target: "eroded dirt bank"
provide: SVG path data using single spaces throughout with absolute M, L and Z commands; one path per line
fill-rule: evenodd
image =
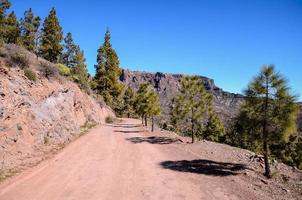
M 6 45 L 2 52 L 6 52 L 7 60 L 0 58 L 0 180 L 29 165 L 33 165 L 41 160 L 45 158 L 45 153 L 59 148 L 72 140 L 80 134 L 82 130 L 90 126 L 104 123 L 106 115 L 114 115 L 109 107 L 105 105 L 101 105 L 97 102 L 77 85 L 66 78 L 59 76 L 47 79 L 37 69 L 41 62 L 47 62 L 42 59 L 37 60 L 36 56 L 24 50 L 29 60 L 29 66 L 37 75 L 37 81 L 31 81 L 24 75 L 24 71 L 17 67 L 8 67 L 9 55 L 13 55 L 22 50 L 21 48 L 13 45 Z

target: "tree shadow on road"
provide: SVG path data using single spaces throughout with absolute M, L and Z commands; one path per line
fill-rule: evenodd
M 118 128 L 135 128 L 142 127 L 142 125 L 138 124 L 117 124 L 113 125 L 113 127 Z
M 127 140 L 135 144 L 142 143 L 159 144 L 169 144 L 178 142 L 182 142 L 180 141 L 182 140 L 173 138 L 165 137 L 159 137 L 153 136 L 151 137 L 137 137 L 127 138 Z
M 145 131 L 136 131 L 138 130 L 134 131 L 130 131 L 118 130 L 114 130 L 114 132 L 123 133 L 127 134 L 128 133 L 142 133 Z
M 210 160 L 198 159 L 200 160 L 195 160 L 187 161 L 189 160 L 173 161 L 165 161 L 160 163 L 160 164 L 164 169 L 168 169 L 181 172 L 186 172 L 199 174 L 203 174 L 213 176 L 225 176 L 236 175 L 240 173 L 240 171 L 247 169 L 246 165 L 242 164 L 232 163 L 218 162 Z

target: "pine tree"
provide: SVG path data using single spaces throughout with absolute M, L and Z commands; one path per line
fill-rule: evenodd
M 147 97 L 148 99 L 148 104 L 149 102 L 147 114 L 151 117 L 152 127 L 151 125 L 151 130 L 153 133 L 154 129 L 154 117 L 160 114 L 160 109 L 161 111 L 160 107 L 159 100 L 157 93 L 153 90 L 155 89 L 151 90 Z
M 82 88 L 87 89 L 89 88 L 88 75 L 88 71 L 85 62 L 84 52 L 81 50 L 79 46 L 76 47 L 75 58 L 75 65 L 72 69 L 71 71 L 73 76 L 77 83 L 78 82 Z
M 121 70 L 119 66 L 119 62 L 118 57 L 115 51 L 112 47 L 110 40 L 111 39 L 111 35 L 108 29 L 105 34 L 104 42 L 102 46 L 98 50 L 97 60 L 96 71 L 95 79 L 97 83 L 97 92 L 102 95 L 106 103 L 114 107 L 118 97 L 120 97 L 121 93 L 123 89 L 123 84 L 118 80 L 121 74 Z
M 41 41 L 41 46 L 40 48 L 41 56 L 47 60 L 54 63 L 58 62 L 58 60 L 62 52 L 63 48 L 61 44 L 63 37 L 62 27 L 60 25 L 57 17 L 55 7 L 54 9 L 53 7 L 48 16 L 45 20 L 43 26 L 43 33 Z
M 171 116 L 172 123 L 177 126 L 180 124 L 184 127 L 180 128 L 189 130 L 192 138 L 192 143 L 194 143 L 195 139 L 196 130 L 202 126 L 203 122 L 203 118 L 205 114 L 209 111 L 211 107 L 212 97 L 209 93 L 207 93 L 205 89 L 202 81 L 200 77 L 196 76 L 187 76 L 182 79 L 181 84 L 180 93 L 173 99 L 173 103 L 172 107 Z
M 0 45 L 5 41 L 6 31 L 6 10 L 8 10 L 9 9 L 11 5 L 10 1 L 6 0 L 0 0 Z
M 148 83 L 142 83 L 139 85 L 139 89 L 138 89 L 135 101 L 135 110 L 138 115 L 141 116 L 142 120 L 142 124 L 144 124 L 144 119 L 145 121 L 145 125 L 147 125 L 147 117 L 149 105 L 148 102 L 148 95 L 150 92 L 150 87 Z
M 20 30 L 19 23 L 14 12 L 11 12 L 9 16 L 7 17 L 6 22 L 6 36 L 5 41 L 8 43 L 12 43 L 17 44 L 17 42 L 20 36 Z
M 64 52 L 63 52 L 61 57 L 60 60 L 61 63 L 71 68 L 75 66 L 77 62 L 76 60 L 77 46 L 74 41 L 70 32 L 69 31 L 64 39 Z
M 39 30 L 40 22 L 40 17 L 38 16 L 34 16 L 34 15 L 31 8 L 29 10 L 25 11 L 24 15 L 24 19 L 21 19 L 21 25 L 20 23 L 21 29 L 21 44 L 28 50 L 32 52 L 36 53 L 38 48 L 36 45 L 35 39 L 36 39 Z
M 224 128 L 223 124 L 220 120 L 216 113 L 213 110 L 211 113 L 210 111 L 210 116 L 207 123 L 205 130 L 203 134 L 204 138 L 210 140 L 210 141 L 219 142 L 220 136 L 221 138 L 224 134 Z
M 273 66 L 264 66 L 261 72 L 249 85 L 245 93 L 246 97 L 246 101 L 243 107 L 247 113 L 248 118 L 250 123 L 254 125 L 254 131 L 250 132 L 253 136 L 255 138 L 262 142 L 262 150 L 264 155 L 265 167 L 265 174 L 268 178 L 271 177 L 271 172 L 269 160 L 271 145 L 278 144 L 283 141 L 287 141 L 291 135 L 294 135 L 297 131 L 296 119 L 298 108 L 296 103 L 296 97 L 290 94 L 290 90 L 287 85 L 287 81 L 278 73 L 276 73 Z
M 127 87 L 127 89 L 125 91 L 123 98 L 124 102 L 124 106 L 123 111 L 126 112 L 128 118 L 130 118 L 131 114 L 133 113 L 134 107 L 135 94 L 133 90 L 129 87 Z

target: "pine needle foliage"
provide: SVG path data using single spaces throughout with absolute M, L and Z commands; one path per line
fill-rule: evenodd
M 75 56 L 75 66 L 72 67 L 71 70 L 72 75 L 75 81 L 79 84 L 81 88 L 88 90 L 89 88 L 88 71 L 85 62 L 84 52 L 81 50 L 79 46 L 76 47 Z
M 0 45 L 5 41 L 6 31 L 6 11 L 10 8 L 11 4 L 10 1 L 6 0 L 0 0 Z
M 5 41 L 6 43 L 10 43 L 17 44 L 20 37 L 20 30 L 19 23 L 14 12 L 11 12 L 7 18 L 6 21 L 6 27 Z
M 134 91 L 130 88 L 132 87 L 127 87 L 124 93 L 123 97 L 124 105 L 123 110 L 126 114 L 129 119 L 134 113 L 134 109 L 135 95 Z
M 179 94 L 174 98 L 172 102 L 171 119 L 173 125 L 177 127 L 180 131 L 186 130 L 186 132 L 190 132 L 192 139 L 192 143 L 196 142 L 195 141 L 195 137 L 197 130 L 202 130 L 205 115 L 210 111 L 212 103 L 212 97 L 205 89 L 202 81 L 200 77 L 196 76 L 185 76 L 182 80 Z
M 73 39 L 72 35 L 69 31 L 64 39 L 64 50 L 60 58 L 60 62 L 65 65 L 71 68 L 77 65 L 77 59 L 78 47 L 75 43 Z
M 30 9 L 25 11 L 23 20 L 22 18 L 21 21 L 20 25 L 21 31 L 21 36 L 20 41 L 21 45 L 25 47 L 28 50 L 36 54 L 38 47 L 35 40 L 39 32 L 40 22 L 40 17 L 38 16 L 34 16 L 34 14 L 31 8 Z
M 63 47 L 61 43 L 61 42 L 63 38 L 63 33 L 62 28 L 59 23 L 55 8 L 52 8 L 48 16 L 45 20 L 43 24 L 41 44 L 40 51 L 42 57 L 51 62 L 56 63 L 59 61 L 59 58 L 62 53 Z
M 223 123 L 221 121 L 217 115 L 213 110 L 211 113 L 210 111 L 210 115 L 206 125 L 205 130 L 203 134 L 204 139 L 211 140 L 209 141 L 217 142 L 221 141 L 221 137 L 223 137 L 225 132 Z
M 290 93 L 290 89 L 286 80 L 280 74 L 276 72 L 274 66 L 271 65 L 263 67 L 259 75 L 252 80 L 245 91 L 246 101 L 242 108 L 247 126 L 242 128 L 251 135 L 247 137 L 257 141 L 261 145 L 261 149 L 264 155 L 265 165 L 265 174 L 268 178 L 272 176 L 269 159 L 271 147 L 280 143 L 289 141 L 289 138 L 297 133 L 297 129 L 296 120 L 298 109 L 296 102 L 296 97 Z

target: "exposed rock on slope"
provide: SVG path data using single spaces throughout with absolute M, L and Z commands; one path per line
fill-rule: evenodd
M 161 105 L 163 109 L 163 115 L 167 117 L 169 114 L 171 100 L 176 94 L 179 90 L 181 78 L 185 76 L 181 74 L 167 74 L 156 72 L 158 73 L 152 73 L 136 71 L 130 71 L 125 69 L 122 73 L 120 80 L 132 88 L 138 89 L 140 83 L 144 82 L 148 82 L 155 88 L 159 95 Z M 221 89 L 214 84 L 214 81 L 215 80 L 200 76 L 203 81 L 206 89 L 213 94 L 214 98 L 214 106 L 215 110 L 219 115 L 222 120 L 227 124 L 228 120 L 235 116 L 238 111 L 243 99 L 241 95 L 232 93 L 226 92 Z
M 50 80 L 43 78 L 42 74 L 35 70 L 39 63 L 34 56 L 28 53 L 31 68 L 36 72 L 39 77 L 37 81 L 31 81 L 26 78 L 23 71 L 17 67 L 9 68 L 5 67 L 9 54 L 4 58 L 0 58 L 0 155 L 0 169 L 2 172 L 16 167 L 32 161 L 38 150 L 42 150 L 45 146 L 56 145 L 60 145 L 68 142 L 75 137 L 80 134 L 80 128 L 88 124 L 99 124 L 104 122 L 106 116 L 113 114 L 110 108 L 106 106 L 101 107 L 95 100 L 84 92 L 74 83 L 62 77 Z M 20 51 L 21 49 L 15 46 L 15 51 Z M 12 48 L 10 45 L 6 48 Z

